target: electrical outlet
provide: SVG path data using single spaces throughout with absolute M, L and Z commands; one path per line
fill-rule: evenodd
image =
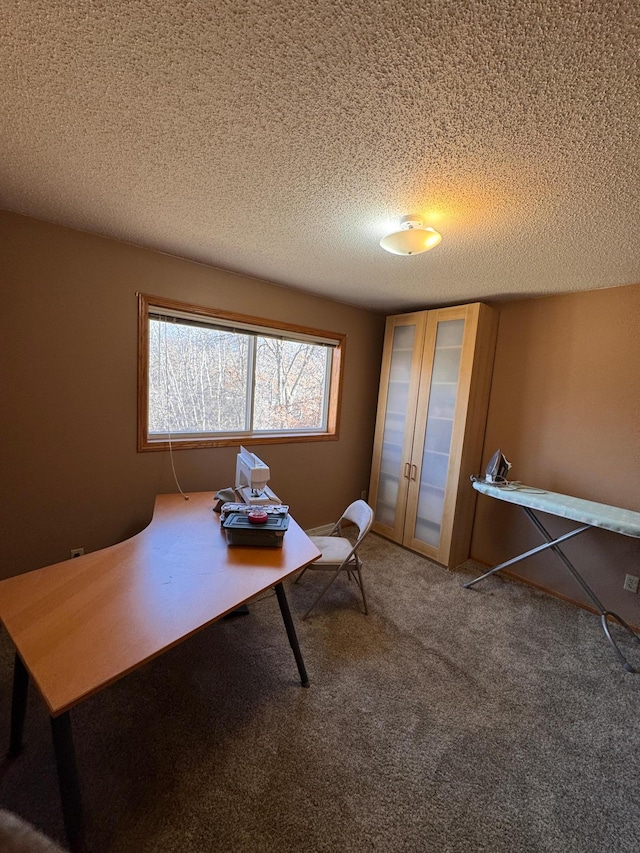
M 70 554 L 71 558 L 76 558 L 81 556 L 84 555 L 84 548 L 74 548 L 76 549 L 71 549 Z
M 623 587 L 624 590 L 634 593 L 638 592 L 639 581 L 638 577 L 630 574 L 626 574 Z
M 367 490 L 362 490 L 361 493 L 361 499 L 366 501 L 368 493 Z

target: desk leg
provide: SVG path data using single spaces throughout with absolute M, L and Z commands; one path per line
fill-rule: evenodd
M 24 724 L 26 713 L 29 679 L 29 674 L 20 657 L 16 651 L 14 661 L 14 671 L 11 716 L 10 744 L 8 753 L 8 757 L 15 757 L 21 753 L 24 747 L 23 738 Z
M 83 814 L 72 733 L 70 715 L 68 711 L 59 716 L 50 718 L 53 738 L 53 744 L 58 774 L 64 824 L 67 837 L 72 853 L 85 853 L 86 849 L 84 837 Z
M 303 687 L 309 687 L 309 681 L 299 645 L 295 629 L 282 583 L 275 584 L 275 590 L 285 626 L 287 634 L 298 668 Z

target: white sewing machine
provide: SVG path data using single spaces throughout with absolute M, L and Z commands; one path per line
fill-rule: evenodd
M 269 467 L 254 454 L 241 446 L 237 458 L 235 491 L 241 494 L 246 504 L 267 504 L 271 503 L 280 504 L 280 500 L 267 485 L 270 475 Z

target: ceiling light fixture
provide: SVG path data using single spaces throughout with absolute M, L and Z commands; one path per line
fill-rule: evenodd
M 424 226 L 423 219 L 419 214 L 411 214 L 400 218 L 400 230 L 395 231 L 380 240 L 380 246 L 387 251 L 399 255 L 411 255 L 421 253 L 433 248 L 439 244 L 442 238 L 440 234 L 432 228 Z

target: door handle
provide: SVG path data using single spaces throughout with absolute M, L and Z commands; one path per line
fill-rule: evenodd
M 404 466 L 404 477 L 408 479 L 410 475 L 410 463 L 406 462 Z
M 414 481 L 416 480 L 417 472 L 417 467 L 415 464 L 411 464 L 410 469 L 410 479 Z

